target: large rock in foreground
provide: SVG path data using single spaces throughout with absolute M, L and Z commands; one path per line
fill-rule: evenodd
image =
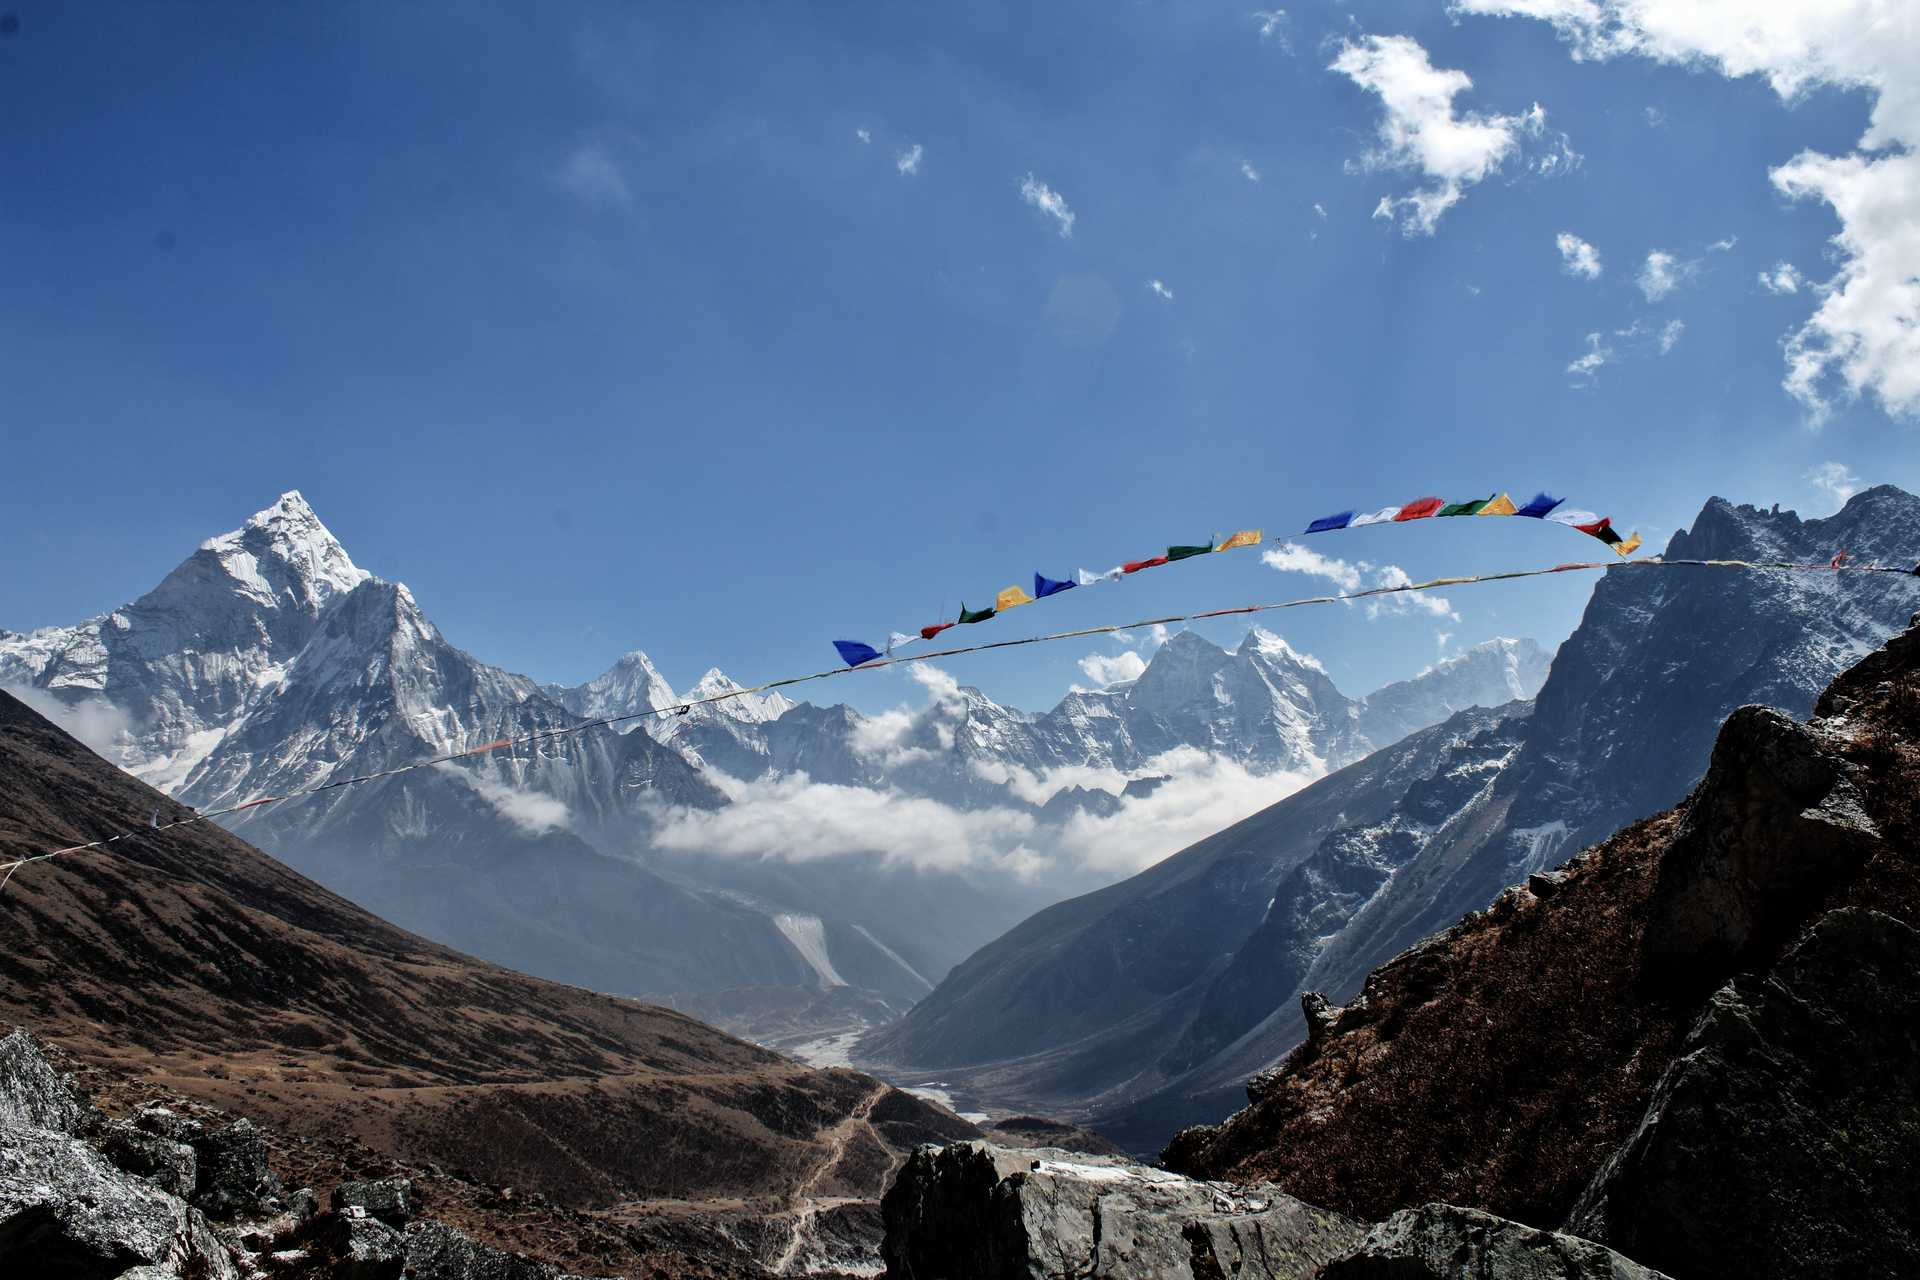
M 887 1276 L 920 1280 L 1206 1280 L 1229 1275 L 1239 1280 L 1302 1280 L 1360 1243 L 1363 1226 L 1267 1187 L 1200 1182 L 1115 1159 L 1044 1149 L 1011 1150 L 975 1141 L 915 1150 L 883 1201 Z
M 1541 1230 L 1477 1210 L 1435 1203 L 1396 1213 L 1371 1231 L 1357 1250 L 1319 1272 L 1319 1280 L 1490 1280 L 1667 1280 L 1661 1273 L 1640 1265 L 1603 1246 L 1566 1234 Z

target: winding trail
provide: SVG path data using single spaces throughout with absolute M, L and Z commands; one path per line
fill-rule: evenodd
M 787 1245 L 770 1266 L 775 1275 L 795 1274 L 791 1270 L 801 1259 L 801 1251 L 813 1232 L 815 1221 L 822 1210 L 857 1201 L 855 1197 L 817 1197 L 814 1193 L 840 1163 L 854 1134 L 863 1127 L 885 1149 L 891 1151 L 870 1122 L 871 1112 L 892 1087 L 882 1082 L 845 1117 L 826 1133 L 826 1152 L 808 1176 L 797 1186 L 788 1204 L 793 1216 L 792 1230 Z M 890 1155 L 890 1164 L 881 1179 L 882 1188 L 904 1158 L 898 1155 Z

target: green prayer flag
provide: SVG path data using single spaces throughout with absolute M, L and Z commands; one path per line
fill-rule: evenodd
M 993 607 L 969 612 L 962 603 L 958 620 L 960 624 L 977 623 L 993 618 L 996 612 Z
M 1166 557 L 1169 562 L 1181 560 L 1199 555 L 1210 554 L 1213 550 L 1211 543 L 1205 545 L 1191 546 L 1172 546 L 1167 549 Z
M 1445 505 L 1434 514 L 1441 517 L 1452 516 L 1474 515 L 1494 501 L 1497 495 L 1490 495 L 1485 498 Z

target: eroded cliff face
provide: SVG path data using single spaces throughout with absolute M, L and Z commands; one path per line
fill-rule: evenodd
M 1271 1181 L 1287 1192 L 1366 1220 L 1437 1199 L 1536 1224 L 1559 1224 L 1685 1277 L 1912 1273 L 1920 1264 L 1913 1207 L 1920 1202 L 1920 1036 L 1913 993 L 1920 988 L 1920 825 L 1920 614 L 1911 627 L 1838 677 L 1804 725 L 1768 708 L 1742 707 L 1721 728 L 1706 777 L 1679 807 L 1629 827 L 1552 873 L 1542 873 L 1376 970 L 1346 1008 L 1311 1007 L 1309 1041 L 1247 1087 L 1251 1105 L 1221 1125 L 1183 1131 L 1165 1153 L 1168 1166 L 1196 1177 Z

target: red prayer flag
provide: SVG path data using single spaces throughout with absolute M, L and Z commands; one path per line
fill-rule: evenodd
M 1122 568 L 1124 573 L 1131 574 L 1146 568 L 1159 566 L 1168 563 L 1168 556 L 1162 555 L 1148 559 L 1123 563 Z
M 1603 517 L 1596 522 L 1575 525 L 1571 527 L 1591 536 L 1602 537 L 1602 531 L 1610 528 L 1610 517 Z
M 1834 569 L 1838 569 L 1842 567 L 1843 563 L 1850 558 L 1850 553 L 1845 550 L 1841 550 L 1830 561 L 1829 568 Z
M 1429 517 L 1439 510 L 1443 503 L 1442 499 L 1435 497 L 1420 498 L 1402 507 L 1398 514 L 1394 516 L 1394 522 L 1400 522 Z
M 953 623 L 942 623 L 922 627 L 919 633 L 922 639 L 931 640 L 940 633 L 956 624 Z

